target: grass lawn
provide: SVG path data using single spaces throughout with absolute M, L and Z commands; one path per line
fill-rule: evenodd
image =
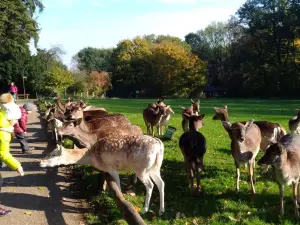
M 165 151 L 163 164 L 161 169 L 162 177 L 165 183 L 165 199 L 166 213 L 161 217 L 157 216 L 159 205 L 159 197 L 157 187 L 154 188 L 150 208 L 153 212 L 142 215 L 147 224 L 269 224 L 275 224 L 279 223 L 290 224 L 296 224 L 291 197 L 291 187 L 286 187 L 285 196 L 285 220 L 279 219 L 279 192 L 277 184 L 271 179 L 271 168 L 267 174 L 262 175 L 260 167 L 256 166 L 256 195 L 253 199 L 250 194 L 250 186 L 248 180 L 248 170 L 242 167 L 241 172 L 240 193 L 235 195 L 235 168 L 230 151 L 230 140 L 220 121 L 213 121 L 214 107 L 222 107 L 226 104 L 228 106 L 229 118 L 231 122 L 253 119 L 258 120 L 265 120 L 281 123 L 288 131 L 288 120 L 296 114 L 295 110 L 300 106 L 300 101 L 294 100 L 225 99 L 201 99 L 200 108 L 201 114 L 205 114 L 204 128 L 200 130 L 207 139 L 207 152 L 204 158 L 205 171 L 203 172 L 201 181 L 204 192 L 204 196 L 191 196 L 188 186 L 187 176 L 183 164 L 183 157 L 178 146 L 178 140 L 182 133 L 181 124 L 181 111 L 177 105 L 190 106 L 190 101 L 186 99 L 165 100 L 165 103 L 170 104 L 175 113 L 170 120 L 170 125 L 177 128 L 174 139 L 170 141 L 165 141 Z M 141 126 L 144 131 L 146 131 L 142 115 L 142 111 L 148 103 L 154 102 L 154 99 L 108 99 L 106 100 L 89 100 L 90 104 L 103 107 L 112 113 L 122 113 L 134 124 Z M 106 210 L 107 214 L 98 213 L 98 218 L 89 215 L 90 223 L 97 221 L 108 221 L 120 224 L 122 220 L 112 201 L 105 193 L 98 197 L 98 202 L 105 202 L 104 207 L 112 207 L 111 210 Z M 125 194 L 126 198 L 138 209 L 142 209 L 145 196 L 145 189 L 139 180 L 136 186 L 126 187 L 122 191 L 134 190 L 136 196 Z M 123 174 L 121 178 L 122 183 L 130 183 Z M 257 156 L 256 161 L 261 158 L 262 152 Z

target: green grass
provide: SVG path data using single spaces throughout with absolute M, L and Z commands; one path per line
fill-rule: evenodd
M 170 125 L 177 128 L 173 140 L 164 142 L 165 148 L 164 161 L 161 169 L 162 177 L 165 182 L 165 198 L 166 212 L 161 218 L 157 214 L 159 207 L 159 197 L 157 188 L 155 187 L 151 201 L 150 212 L 142 216 L 147 224 L 248 224 L 295 224 L 296 220 L 293 211 L 293 204 L 291 198 L 291 187 L 286 187 L 285 221 L 279 218 L 279 192 L 278 187 L 271 177 L 271 168 L 267 174 L 262 175 L 261 170 L 257 165 L 255 172 L 257 180 L 255 185 L 257 193 L 255 197 L 251 197 L 247 170 L 241 168 L 240 194 L 235 195 L 235 169 L 230 150 L 230 139 L 219 121 L 213 121 L 214 107 L 223 107 L 226 103 L 229 113 L 229 117 L 232 122 L 251 119 L 260 120 L 266 120 L 280 123 L 288 130 L 287 124 L 289 119 L 296 114 L 294 110 L 300 106 L 300 101 L 294 100 L 270 100 L 248 99 L 201 99 L 200 112 L 205 114 L 204 128 L 200 130 L 207 139 L 207 152 L 204 158 L 205 169 L 201 181 L 204 191 L 204 196 L 191 196 L 183 163 L 183 157 L 178 146 L 178 139 L 182 133 L 181 124 L 181 111 L 177 105 L 190 106 L 190 101 L 186 99 L 165 100 L 175 112 L 170 121 Z M 146 131 L 142 115 L 142 111 L 148 103 L 154 102 L 154 99 L 106 99 L 104 100 L 89 100 L 90 104 L 103 107 L 112 113 L 122 113 L 134 124 L 141 126 L 144 131 Z M 133 189 L 137 196 L 124 195 L 137 208 L 143 208 L 145 189 L 140 181 L 135 187 L 124 187 L 123 191 Z M 122 218 L 112 205 L 108 216 L 113 219 L 107 219 L 107 215 L 103 216 L 99 213 L 97 221 L 116 221 Z M 126 176 L 122 175 L 121 182 L 125 183 Z M 261 152 L 256 159 L 262 158 Z M 102 198 L 98 203 L 105 202 Z

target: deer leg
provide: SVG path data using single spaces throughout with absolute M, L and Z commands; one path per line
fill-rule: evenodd
M 145 173 L 137 174 L 137 175 L 143 184 L 145 185 L 146 189 L 146 194 L 144 207 L 141 212 L 142 214 L 146 212 L 148 212 L 149 208 L 150 202 L 151 197 L 154 185 L 151 180 L 149 176 L 149 175 L 144 172 Z
M 298 182 L 293 182 L 293 195 L 294 209 L 296 217 L 299 217 L 298 206 L 297 200 L 298 196 L 297 198 L 298 192 Z
M 154 170 L 150 171 L 150 176 L 154 182 L 157 186 L 160 194 L 160 204 L 159 215 L 161 215 L 163 214 L 165 210 L 164 203 L 164 189 L 165 185 L 164 182 L 161 177 L 160 172 L 159 170 Z
M 137 175 L 135 174 L 133 174 L 134 178 L 134 179 L 133 181 L 135 185 L 137 182 Z
M 119 175 L 117 171 L 114 170 L 112 171 L 107 172 L 113 177 L 120 191 L 121 192 L 122 192 L 121 188 Z
M 250 181 L 251 193 L 254 194 L 255 194 L 255 189 L 253 181 L 254 173 L 254 166 L 253 161 L 250 161 L 249 164 L 249 169 Z
M 154 128 L 151 124 L 151 133 L 154 138 Z
M 238 163 L 235 159 L 236 173 L 236 193 L 240 192 L 239 191 L 239 187 L 240 175 L 240 166 L 239 161 Z
M 284 200 L 283 202 L 284 198 L 284 186 L 281 184 L 279 184 L 280 196 L 280 214 L 283 218 L 284 214 Z

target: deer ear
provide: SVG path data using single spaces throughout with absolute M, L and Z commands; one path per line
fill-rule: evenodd
M 222 121 L 222 124 L 226 131 L 230 133 L 231 133 L 232 129 L 231 127 L 231 123 L 227 121 Z
M 199 98 L 197 102 L 200 104 L 200 100 Z
M 191 101 L 193 103 L 195 103 L 192 98 Z
M 224 107 L 227 111 L 227 105 L 226 105 Z
M 252 119 L 248 121 L 247 122 L 245 125 L 246 130 L 247 129 L 253 124 L 254 120 L 255 119 Z
M 179 108 L 183 110 L 185 109 L 183 106 L 179 105 Z
M 219 108 L 215 107 L 214 108 L 217 113 L 219 110 Z
M 77 119 L 74 123 L 75 127 L 80 125 L 82 121 L 82 118 Z
M 279 143 L 278 142 L 278 147 L 281 154 L 285 151 L 285 149 L 283 145 Z

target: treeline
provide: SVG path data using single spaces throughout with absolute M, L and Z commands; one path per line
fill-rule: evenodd
M 63 52 L 60 48 L 38 49 L 36 55 L 31 56 L 28 45 L 30 39 L 38 41 L 38 26 L 33 16 L 44 8 L 39 0 L 2 0 L 0 4 L 0 11 L 4 12 L 5 16 L 0 17 L 0 83 L 3 92 L 10 81 L 14 81 L 21 87 L 23 76 L 27 77 L 26 85 L 28 91 L 40 93 L 50 93 L 54 91 L 62 93 L 66 91 L 70 93 L 91 92 L 101 95 L 106 92 L 111 96 L 126 97 L 134 95 L 137 89 L 143 97 L 171 96 L 176 97 L 199 97 L 204 91 L 208 92 L 217 88 L 225 91 L 228 96 L 293 97 L 299 96 L 300 76 L 300 0 L 249 0 L 239 8 L 235 15 L 226 22 L 215 22 L 209 25 L 204 29 L 186 34 L 184 41 L 179 38 L 165 35 L 147 35 L 129 40 L 120 41 L 114 49 L 100 49 L 88 47 L 81 50 L 72 58 L 77 69 L 71 71 L 63 65 L 60 58 Z

